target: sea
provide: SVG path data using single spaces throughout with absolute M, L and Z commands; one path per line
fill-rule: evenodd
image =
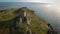
M 13 8 L 17 8 L 26 7 L 31 10 L 33 10 L 35 14 L 39 17 L 40 17 L 46 21 L 47 23 L 51 24 L 55 31 L 59 34 L 60 34 L 60 13 L 56 8 L 55 10 L 54 6 L 52 7 L 53 4 L 47 3 L 39 3 L 27 2 L 0 2 L 0 10 L 10 9 Z

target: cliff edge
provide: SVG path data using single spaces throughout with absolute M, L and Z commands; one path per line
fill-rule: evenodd
M 34 14 L 34 11 L 29 9 L 25 7 L 21 7 L 23 8 L 15 8 L 3 10 L 0 11 L 0 27 L 1 25 L 0 30 L 0 34 L 47 34 L 48 28 L 48 26 L 44 20 Z

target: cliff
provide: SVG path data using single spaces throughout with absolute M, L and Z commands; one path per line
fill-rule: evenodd
M 0 27 L 1 25 L 0 30 L 0 34 L 47 34 L 48 28 L 48 26 L 44 20 L 39 17 L 35 15 L 33 11 L 25 7 L 21 8 L 15 8 L 3 10 L 0 11 Z M 21 13 L 22 13 L 22 14 L 21 15 Z M 21 16 L 22 15 L 24 16 Z

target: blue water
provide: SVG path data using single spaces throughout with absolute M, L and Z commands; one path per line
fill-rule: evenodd
M 26 7 L 36 12 L 35 13 L 35 14 L 45 20 L 46 22 L 51 24 L 55 30 L 56 32 L 57 30 L 58 34 L 60 34 L 59 31 L 60 33 L 60 20 L 59 22 L 60 18 L 59 14 L 60 16 L 60 14 L 55 13 L 58 11 L 55 12 L 53 11 L 48 10 L 50 9 L 45 6 L 50 4 L 46 3 L 31 3 L 19 2 L 0 2 L 0 10 L 4 9 L 17 8 Z

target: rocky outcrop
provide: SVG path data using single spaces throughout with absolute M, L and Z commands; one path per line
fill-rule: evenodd
M 3 34 L 5 31 L 3 28 L 4 28 L 9 30 L 7 30 L 8 32 L 4 34 L 17 34 L 18 33 L 18 34 L 47 34 L 48 31 L 48 26 L 44 20 L 34 14 L 34 12 L 33 11 L 25 7 L 22 7 L 22 8 L 16 8 L 16 9 L 7 9 L 7 10 L 5 10 L 6 12 L 3 11 L 2 13 L 0 13 L 0 15 L 3 15 L 3 16 L 0 16 L 0 22 L 2 25 L 0 25 L 0 26 L 3 26 L 2 30 L 4 30 L 4 31 L 2 31 Z M 5 28 L 5 24 L 7 28 Z M 2 21 L 4 24 L 2 24 Z M 5 16 L 4 18 L 3 16 Z M 0 31 L 1 32 L 1 30 Z M 5 15 L 4 15 L 5 14 Z M 6 19 L 5 19 L 6 18 Z M 8 26 L 8 27 L 7 26 Z M 13 27 L 12 26 L 13 26 Z M 1 28 L 1 27 L 0 27 Z
M 55 31 L 51 25 L 50 24 L 46 24 L 48 25 L 48 30 L 47 34 L 57 34 L 57 32 L 55 32 Z

